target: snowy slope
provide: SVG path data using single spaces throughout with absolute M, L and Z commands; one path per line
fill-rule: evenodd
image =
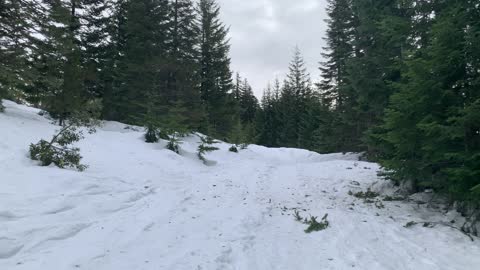
M 27 151 L 29 143 L 50 137 L 56 128 L 33 109 L 5 101 L 6 113 L 0 115 L 0 269 L 37 270 L 76 269 L 99 270 L 131 270 L 150 269 L 195 270 L 344 269 L 480 270 L 480 240 L 472 241 L 458 231 L 445 226 L 403 228 L 408 221 L 450 221 L 457 213 L 442 214 L 407 202 L 384 202 L 385 208 L 379 208 L 348 195 L 349 190 L 356 192 L 372 186 L 377 189 L 388 187 L 388 183 L 377 180 L 377 164 L 356 161 L 356 155 L 319 155 L 307 151 L 291 149 L 269 149 L 254 145 L 238 154 L 227 152 L 229 145 L 221 144 L 221 150 L 207 155 L 213 166 L 205 166 L 195 158 L 196 138 L 189 138 L 182 146 L 182 157 L 164 149 L 162 144 L 144 144 L 141 132 L 125 128 L 124 124 L 109 122 L 80 143 L 85 162 L 91 167 L 85 172 L 39 167 L 29 160 Z M 301 209 L 301 215 L 322 216 L 328 212 L 331 225 L 327 230 L 310 234 L 304 233 L 305 226 L 292 218 L 294 208 Z

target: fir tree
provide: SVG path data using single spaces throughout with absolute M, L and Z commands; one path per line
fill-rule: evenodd
M 167 94 L 169 101 L 169 106 L 173 109 L 169 113 L 170 122 L 182 130 L 200 130 L 205 123 L 205 115 L 200 96 L 200 78 L 198 58 L 199 54 L 200 30 L 197 24 L 194 3 L 190 0 L 173 0 L 170 5 L 170 11 L 169 15 L 171 22 L 170 30 L 168 39 L 170 43 L 168 46 L 169 57 L 168 80 L 168 91 L 172 94 Z
M 33 2 L 22 0 L 4 0 L 0 2 L 0 100 L 6 97 L 20 99 L 25 97 L 25 92 L 32 82 L 33 71 L 29 69 L 28 63 L 29 55 L 29 51 L 33 49 L 32 43 L 34 39 L 32 35 L 33 29 L 36 24 L 36 20 L 34 15 L 35 7 Z
M 112 104 L 114 119 L 142 125 L 145 118 L 157 117 L 168 112 L 168 104 L 170 100 L 168 88 L 167 49 L 170 22 L 168 14 L 169 10 L 168 0 L 142 0 L 140 1 L 126 1 L 120 8 L 118 12 L 119 33 L 117 49 L 120 56 L 116 62 L 117 67 L 113 89 Z M 154 103 L 151 107 L 147 109 L 149 103 Z
M 44 15 L 40 29 L 43 39 L 39 40 L 35 52 L 35 62 L 33 63 L 38 74 L 33 85 L 41 94 L 41 98 L 42 107 L 48 111 L 51 115 L 58 119 L 61 124 L 85 103 L 85 91 L 83 83 L 83 71 L 81 63 L 81 51 L 79 35 L 80 24 L 76 0 L 68 3 L 58 0 L 46 1 L 43 3 L 48 9 Z
M 433 23 L 429 45 L 417 52 L 407 63 L 406 79 L 398 85 L 400 91 L 393 96 L 385 119 L 384 132 L 376 136 L 383 145 L 382 164 L 393 171 L 393 178 L 399 181 L 414 181 L 416 188 L 433 187 L 450 195 L 452 199 L 479 198 L 472 192 L 479 183 L 479 161 L 478 154 L 480 150 L 479 96 L 477 91 L 479 78 L 478 69 L 480 65 L 478 51 L 478 27 L 476 19 L 480 11 L 472 2 L 450 2 L 439 11 Z
M 199 22 L 201 35 L 200 54 L 200 71 L 201 85 L 200 87 L 202 100 L 204 102 L 210 128 L 212 133 L 221 137 L 227 137 L 234 123 L 235 117 L 233 108 L 235 108 L 235 101 L 230 92 L 233 88 L 232 81 L 232 73 L 230 70 L 229 46 L 227 37 L 228 29 L 220 20 L 220 8 L 214 0 L 200 0 L 197 9 L 199 16 Z
M 290 64 L 289 71 L 282 90 L 280 100 L 280 116 L 282 123 L 282 131 L 279 137 L 279 143 L 284 146 L 291 147 L 297 147 L 300 128 L 299 124 L 302 117 L 306 112 L 305 107 L 308 100 L 312 98 L 312 91 L 310 78 L 307 72 L 304 61 L 301 55 L 300 51 L 297 46 L 295 50 L 293 59 Z

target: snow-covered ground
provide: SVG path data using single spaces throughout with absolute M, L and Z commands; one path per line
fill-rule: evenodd
M 50 138 L 56 128 L 38 114 L 37 110 L 5 101 L 6 112 L 0 115 L 0 269 L 58 270 L 69 269 L 108 270 L 198 270 L 341 269 L 480 270 L 480 239 L 471 240 L 460 232 L 446 226 L 404 228 L 405 223 L 412 221 L 448 222 L 459 215 L 453 212 L 445 214 L 411 202 L 396 202 L 368 203 L 347 194 L 369 188 L 390 190 L 388 184 L 377 177 L 378 165 L 359 161 L 355 155 L 321 155 L 297 149 L 270 149 L 252 145 L 238 154 L 228 152 L 229 145 L 219 144 L 221 150 L 208 155 L 211 165 L 207 167 L 194 157 L 198 140 L 191 136 L 182 145 L 182 156 L 164 149 L 164 144 L 147 144 L 142 141 L 142 132 L 126 129 L 123 124 L 109 122 L 79 144 L 85 162 L 91 167 L 83 173 L 51 167 L 40 167 L 28 158 L 28 145 L 42 138 Z M 294 209 L 299 209 L 302 216 L 324 216 L 327 212 L 330 227 L 323 231 L 305 234 L 306 226 L 293 218 Z

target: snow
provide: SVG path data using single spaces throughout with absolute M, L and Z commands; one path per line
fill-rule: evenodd
M 258 270 L 275 269 L 371 269 L 459 270 L 480 269 L 480 238 L 473 242 L 465 235 L 447 226 L 404 228 L 409 221 L 449 222 L 460 217 L 458 213 L 435 210 L 414 202 L 383 202 L 385 208 L 379 208 L 347 194 L 370 188 L 392 193 L 391 185 L 377 177 L 378 165 L 359 161 L 356 154 L 321 155 L 298 149 L 271 149 L 253 145 L 237 154 L 228 152 L 229 145 L 220 143 L 220 150 L 207 155 L 209 166 L 205 165 L 194 156 L 199 139 L 194 136 L 187 138 L 181 146 L 182 156 L 164 149 L 165 143 L 147 144 L 142 141 L 142 130 L 119 123 L 107 122 L 95 133 L 79 143 L 84 161 L 89 167 L 85 172 L 38 166 L 28 158 L 28 144 L 49 137 L 58 129 L 33 109 L 4 100 L 6 112 L 0 115 L 0 269 L 36 270 L 45 269 L 130 270 L 150 269 L 199 270 L 222 269 Z M 305 234 L 306 226 L 293 219 L 294 209 L 299 209 L 302 216 L 312 215 L 322 217 L 327 213 L 330 227 L 323 231 Z

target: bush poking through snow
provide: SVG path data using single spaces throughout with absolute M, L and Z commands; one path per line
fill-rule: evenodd
M 178 138 L 176 134 L 174 134 L 169 136 L 169 140 L 167 145 L 166 147 L 167 149 L 172 151 L 178 154 L 180 153 L 180 148 L 179 146 L 181 142 Z
M 371 191 L 370 187 L 366 192 L 360 191 L 362 192 L 354 193 L 350 191 L 349 194 L 359 199 L 365 199 L 365 200 L 369 199 L 373 199 L 378 197 L 379 195 L 378 193 Z
M 399 196 L 388 196 L 388 195 L 384 197 L 383 201 L 389 202 L 400 201 L 405 201 L 406 199 L 405 197 Z
M 305 231 L 306 233 L 310 233 L 327 229 L 329 226 L 329 221 L 327 220 L 328 216 L 328 214 L 326 214 L 319 223 L 317 220 L 317 217 L 313 217 L 313 215 L 307 222 L 307 223 L 309 226 Z
M 154 125 L 147 125 L 145 128 L 146 131 L 145 136 L 145 142 L 148 143 L 157 143 L 160 139 L 169 140 L 170 138 L 170 136 Z
M 0 99 L 0 113 L 3 112 L 4 112 L 5 108 L 3 105 L 1 98 Z
M 82 157 L 80 154 L 80 149 L 76 147 L 71 147 L 72 144 L 79 141 L 84 138 L 82 127 L 87 128 L 88 133 L 91 134 L 95 132 L 95 127 L 100 123 L 96 119 L 100 110 L 100 106 L 95 102 L 91 102 L 85 106 L 85 110 L 74 114 L 67 120 L 65 120 L 62 127 L 53 137 L 50 141 L 42 140 L 35 144 L 31 144 L 29 149 L 31 160 L 39 161 L 41 166 L 49 166 L 53 164 L 60 168 L 75 168 L 80 171 L 84 171 L 87 167 L 86 165 L 80 164 Z
M 237 147 L 235 146 L 237 145 L 232 145 L 229 149 L 230 152 L 237 153 L 239 152 Z
M 80 148 L 71 148 L 66 145 L 62 146 L 55 141 L 48 142 L 42 139 L 39 143 L 30 145 L 30 156 L 32 160 L 40 161 L 41 166 L 48 166 L 54 163 L 57 167 L 62 168 L 68 167 L 75 168 L 80 171 L 84 171 L 87 167 L 86 165 L 80 164 L 82 157 L 79 152 L 80 152 Z
M 294 217 L 296 221 L 301 222 L 303 221 L 303 217 L 301 216 L 299 211 L 297 210 L 295 210 L 294 213 Z
M 157 129 L 150 127 L 146 127 L 145 140 L 146 143 L 156 143 L 160 140 L 159 139 L 157 132 Z
M 305 233 L 310 233 L 324 230 L 328 228 L 330 224 L 327 218 L 328 218 L 328 214 L 327 214 L 322 218 L 320 222 L 317 221 L 317 217 L 311 216 L 310 219 L 306 218 L 303 218 L 298 210 L 294 210 L 294 216 L 295 220 L 304 224 L 308 225 L 308 229 L 305 229 Z
M 205 155 L 206 153 L 218 150 L 220 149 L 211 145 L 219 143 L 212 138 L 208 136 L 204 137 L 203 136 L 199 136 L 200 140 L 201 138 L 201 143 L 198 147 L 197 152 L 198 150 L 197 154 L 200 160 L 202 160 L 205 164 L 206 160 Z

